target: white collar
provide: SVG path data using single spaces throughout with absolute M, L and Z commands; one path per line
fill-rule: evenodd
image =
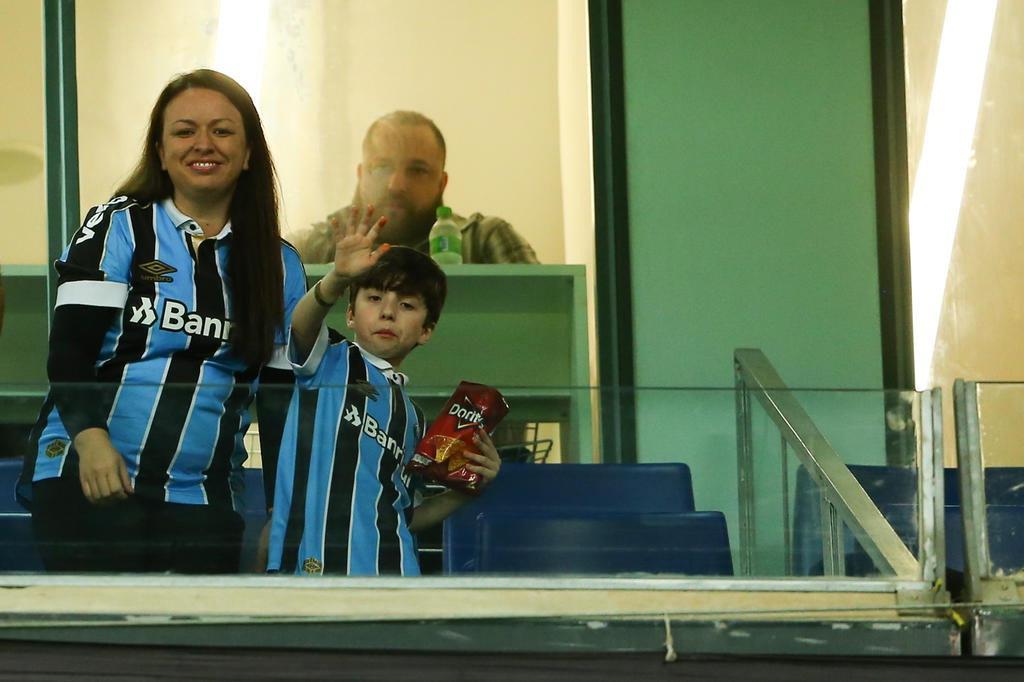
M 183 230 L 190 235 L 202 237 L 204 233 L 202 229 L 196 221 L 179 210 L 170 196 L 159 203 L 161 207 L 167 215 L 176 228 Z M 229 220 L 222 229 L 219 234 L 211 239 L 222 239 L 231 232 L 231 222 Z
M 386 378 L 396 383 L 400 386 L 404 386 L 408 380 L 408 376 L 395 370 L 391 363 L 371 353 L 362 347 L 358 343 L 352 342 L 359 350 L 365 359 L 371 364 L 382 371 Z

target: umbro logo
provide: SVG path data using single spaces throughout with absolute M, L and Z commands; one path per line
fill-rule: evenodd
M 170 282 L 174 279 L 168 276 L 171 273 L 177 272 L 177 269 L 170 265 L 157 260 L 153 260 L 137 266 L 140 272 L 140 278 L 145 281 L 156 282 Z

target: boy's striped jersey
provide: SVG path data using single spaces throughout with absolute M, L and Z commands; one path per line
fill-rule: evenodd
M 315 345 L 303 364 L 292 355 L 297 384 L 288 415 L 278 463 L 268 565 L 269 571 L 304 574 L 391 575 L 419 575 L 419 567 L 409 526 L 412 514 L 412 492 L 404 468 L 423 430 L 423 415 L 404 391 L 404 377 L 390 369 L 389 364 L 343 339 L 330 345 L 323 327 Z
M 203 230 L 169 200 L 145 204 L 119 196 L 92 209 L 55 265 L 59 277 L 56 306 L 77 305 L 120 310 L 105 336 L 95 364 L 97 379 L 110 390 L 94 389 L 93 400 L 110 403 L 102 407 L 114 447 L 124 456 L 137 495 L 178 503 L 235 505 L 245 453 L 241 439 L 249 422 L 248 407 L 254 395 L 260 367 L 246 365 L 228 342 L 233 311 L 228 261 L 233 238 L 230 222 L 217 237 L 198 241 Z M 52 387 L 33 435 L 34 466 L 30 461 L 31 480 L 77 475 L 77 455 L 54 403 Z M 289 325 L 292 310 L 305 291 L 305 276 L 297 251 L 282 241 L 285 293 L 284 324 Z M 288 368 L 284 353 L 284 331 L 279 330 L 273 365 Z

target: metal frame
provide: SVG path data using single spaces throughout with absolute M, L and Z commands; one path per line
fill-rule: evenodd
M 57 587 L 100 588 L 150 588 L 157 590 L 198 588 L 237 589 L 286 588 L 290 590 L 364 590 L 451 591 L 464 592 L 476 589 L 571 591 L 585 590 L 619 591 L 666 591 L 727 592 L 744 591 L 790 593 L 822 592 L 827 593 L 882 593 L 897 589 L 912 590 L 921 584 L 915 579 L 896 579 L 888 583 L 868 582 L 858 578 L 840 578 L 824 581 L 819 578 L 713 578 L 672 576 L 658 577 L 621 577 L 579 576 L 568 574 L 509 576 L 476 575 L 401 577 L 294 576 L 261 574 L 221 576 L 210 575 L 194 576 L 166 574 L 131 574 L 111 575 L 26 573 L 22 574 L 0 574 L 0 588 Z M 55 611 L 58 605 L 41 603 L 39 611 Z M 838 610 L 850 610 L 849 605 L 842 605 Z
M 944 478 L 944 453 L 942 433 L 942 412 L 941 389 L 934 388 L 920 393 L 920 428 L 919 477 L 918 533 L 922 578 L 935 583 L 944 579 L 946 564 Z
M 738 395 L 752 392 L 822 491 L 828 503 L 851 529 L 877 567 L 890 570 L 897 576 L 928 579 L 916 557 L 910 552 L 832 446 L 816 426 L 763 353 L 756 349 L 736 349 L 735 354 L 737 405 L 744 407 L 742 414 L 738 412 L 738 433 L 749 436 L 749 398 Z M 750 444 L 739 447 L 741 550 L 741 566 L 753 565 L 754 544 L 744 544 L 755 540 L 753 531 L 744 527 L 753 521 L 753 498 L 743 498 L 744 489 L 753 487 L 754 465 Z M 834 529 L 823 543 L 831 541 L 833 558 L 837 552 L 839 540 Z M 921 506 L 921 514 L 933 516 L 927 527 L 934 528 L 934 507 Z M 923 565 L 934 566 L 935 558 L 931 555 Z
M 956 379 L 953 386 L 956 427 L 956 446 L 960 491 L 965 567 L 963 600 L 970 610 L 971 650 L 978 656 L 1021 656 L 1024 652 L 1024 583 L 1019 572 L 1009 576 L 999 575 L 993 571 L 989 544 L 985 464 L 981 441 L 981 418 L 979 392 L 982 385 L 995 382 L 981 382 Z
M 56 260 L 79 223 L 80 211 L 79 186 L 77 94 L 74 0 L 43 0 L 44 44 L 47 208 L 49 263 Z M 51 275 L 47 277 L 49 310 L 53 310 L 56 299 L 56 283 Z
M 739 575 L 748 576 L 753 573 L 753 549 L 756 545 L 755 503 L 756 499 L 756 488 L 754 482 L 754 468 L 752 448 L 750 397 L 749 392 L 741 388 L 738 365 L 737 367 L 737 385 L 734 395 L 736 407 L 737 457 L 737 473 L 739 512 Z
M 954 405 L 956 425 L 957 455 L 961 501 L 965 566 L 965 587 L 967 600 L 980 603 L 984 599 L 982 581 L 990 577 L 990 563 L 983 460 L 980 445 L 980 427 L 977 396 L 978 383 L 957 378 L 954 383 Z

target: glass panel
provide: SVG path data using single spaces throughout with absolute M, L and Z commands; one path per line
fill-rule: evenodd
M 0 223 L 0 381 L 42 381 L 46 375 L 33 371 L 37 338 L 45 338 L 47 328 L 45 311 L 46 305 L 45 278 L 40 288 L 36 286 L 36 278 L 45 276 L 47 255 L 46 196 L 44 154 L 43 31 L 41 2 L 21 0 L 4 4 L 4 21 L 0 23 L 0 50 L 5 72 L 5 90 L 18 96 L 8 96 L 0 112 L 0 211 L 5 218 Z
M 919 503 L 921 434 L 915 432 L 915 413 L 919 412 L 919 396 L 911 392 L 833 391 L 768 391 L 764 402 L 751 397 L 751 437 L 754 486 L 752 572 L 756 575 L 803 576 L 882 576 L 919 577 Z M 810 422 L 790 413 L 783 429 L 771 408 L 785 399 L 794 400 L 804 410 Z M 849 515 L 856 510 L 865 511 L 855 523 Z M 905 563 L 893 565 L 890 560 L 901 555 Z
M 565 222 L 572 220 L 571 233 L 592 234 L 588 125 L 580 125 L 579 109 L 589 112 L 585 14 L 569 12 L 560 18 L 557 4 L 548 0 L 482 4 L 473 0 L 441 0 L 435 3 L 283 0 L 192 0 L 176 3 L 138 3 L 133 0 L 90 0 L 76 5 L 82 211 L 106 200 L 132 169 L 141 149 L 147 116 L 160 90 L 175 74 L 206 66 L 232 75 L 250 92 L 260 113 L 280 179 L 283 231 L 300 248 L 308 241 L 308 227 L 348 204 L 357 190 L 358 167 L 363 161 L 363 136 L 374 119 L 396 110 L 417 110 L 434 120 L 447 140 L 445 200 L 457 214 L 468 217 L 477 212 L 506 219 L 533 246 L 541 263 L 566 263 Z M 428 200 L 409 195 L 415 209 L 427 212 L 416 228 L 429 229 L 439 191 L 435 186 Z M 585 262 L 590 256 L 577 248 L 570 262 Z M 573 196 L 563 200 L 563 182 L 573 189 Z M 405 219 L 395 212 L 391 229 Z M 310 262 L 325 262 L 325 257 L 310 255 Z M 560 78 L 560 60 L 567 64 Z
M 893 439 L 892 405 L 907 409 L 919 425 L 920 396 L 908 392 L 790 391 L 838 456 L 839 469 L 831 468 L 822 445 L 813 445 L 813 461 L 783 442 L 777 423 L 757 398 L 750 401 L 750 439 L 737 438 L 739 394 L 729 389 L 644 389 L 617 396 L 587 388 L 500 387 L 510 410 L 502 423 L 510 426 L 496 450 L 501 469 L 491 485 L 454 495 L 446 487 L 466 490 L 468 472 L 459 450 L 438 449 L 436 425 L 419 444 L 415 436 L 415 417 L 395 384 L 359 384 L 302 390 L 267 383 L 249 409 L 247 387 L 214 385 L 87 385 L 51 392 L 66 414 L 110 413 L 109 430 L 133 490 L 129 500 L 95 508 L 81 498 L 77 454 L 51 413 L 41 429 L 28 434 L 44 403 L 43 385 L 4 385 L 0 391 L 4 428 L 3 486 L 11 491 L 20 471 L 26 438 L 34 455 L 36 513 L 43 514 L 35 544 L 27 511 L 7 498 L 2 571 L 41 571 L 39 551 L 55 549 L 58 571 L 142 571 L 262 573 L 265 565 L 258 548 L 267 520 L 264 476 L 276 470 L 270 568 L 288 574 L 397 574 L 524 576 L 632 576 L 802 579 L 818 575 L 920 580 L 918 471 L 924 446 L 920 433 Z M 581 457 L 573 404 L 615 399 L 661 417 L 660 444 L 649 438 L 640 442 L 636 464 L 601 464 Z M 492 408 L 474 394 L 451 402 L 452 388 L 409 385 L 407 394 L 423 408 L 426 425 L 443 417 L 453 438 L 471 431 L 479 406 L 486 422 Z M 170 547 L 154 543 L 162 532 L 147 526 L 143 560 L 129 539 L 139 515 L 164 524 Z M 707 450 L 682 452 L 670 445 L 700 421 Z M 94 498 L 121 486 L 117 469 L 106 481 L 93 469 Z M 876 523 L 858 506 L 849 481 L 862 485 L 878 519 Z M 441 463 L 415 473 L 405 470 L 416 451 Z M 906 551 L 907 564 L 889 563 L 894 550 L 884 544 L 890 536 Z M 752 475 L 744 484 L 744 451 L 751 453 Z M 53 511 L 61 523 L 49 528 L 44 519 Z M 96 536 L 95 520 L 105 532 L 116 526 L 118 533 Z M 843 525 L 846 506 L 860 515 Z M 846 502 L 827 505 L 836 489 Z M 830 471 L 831 485 L 822 481 L 818 469 Z
M 41 2 L 20 0 L 4 4 L 4 20 L 0 26 L 0 54 L 5 65 L 5 89 L 18 95 L 9 97 L 0 114 L 0 207 L 5 218 L 0 227 L 0 263 L 6 276 L 15 275 L 6 268 L 12 265 L 43 265 L 46 261 L 46 209 L 44 159 L 43 31 Z
M 1024 535 L 1024 455 L 1019 447 L 1024 433 L 1020 417 L 1024 409 L 1024 383 L 978 383 L 977 388 L 977 428 L 971 431 L 982 460 L 986 509 L 989 568 L 990 575 L 1001 576 L 1015 574 L 1019 578 L 1024 578 L 1024 553 L 1021 540 Z

